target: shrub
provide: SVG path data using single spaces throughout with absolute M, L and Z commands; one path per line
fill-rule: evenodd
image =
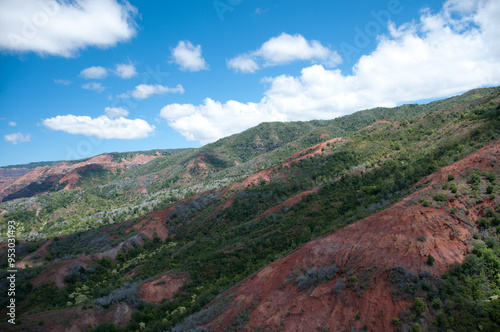
M 401 326 L 401 323 L 399 319 L 400 318 L 394 317 L 392 319 L 392 324 L 396 326 Z
M 345 278 L 339 278 L 334 286 L 334 290 L 338 293 L 339 293 L 346 288 Z
M 487 173 L 486 178 L 486 179 L 492 183 L 494 183 L 496 179 L 496 174 L 492 171 L 489 173 Z
M 417 315 L 419 316 L 424 312 L 427 307 L 427 305 L 422 298 L 417 297 L 416 299 L 415 297 L 414 307 L 413 307 Z
M 411 328 L 410 331 L 411 332 L 420 332 L 422 331 L 419 323 L 414 323 Z
M 483 217 L 478 220 L 478 225 L 481 227 L 486 229 L 490 227 L 491 225 L 491 223 L 489 219 L 485 217 Z
M 119 261 L 125 261 L 126 259 L 126 257 L 124 253 L 122 252 L 118 252 L 116 259 Z
M 433 266 L 435 260 L 433 256 L 430 253 L 427 258 L 427 265 L 432 266 Z
M 417 240 L 421 242 L 425 242 L 426 240 L 425 236 L 422 235 L 418 237 Z
M 455 178 L 453 174 L 449 174 L 448 177 L 448 181 L 453 181 Z
M 135 306 L 139 305 L 142 301 L 137 295 L 138 283 L 132 283 L 130 284 L 125 284 L 120 288 L 114 291 L 108 295 L 95 300 L 93 303 L 100 307 L 107 307 L 115 303 L 125 300 L 130 304 Z
M 450 187 L 452 193 L 455 194 L 459 191 L 458 190 L 455 184 L 452 184 Z
M 481 175 L 476 171 L 469 176 L 468 181 L 473 187 L 479 185 L 481 181 Z
M 313 267 L 308 270 L 302 275 L 298 276 L 295 280 L 295 282 L 300 291 L 307 290 L 305 289 L 313 288 L 319 284 L 326 281 L 333 279 L 338 271 L 338 267 L 334 264 L 328 266 L 324 266 L 317 268 L 318 267 Z
M 448 198 L 446 194 L 444 193 L 439 193 L 434 196 L 434 200 L 440 202 L 444 202 L 448 201 Z
M 494 186 L 493 185 L 489 185 L 486 190 L 488 194 L 492 194 L 494 190 Z
M 438 298 L 437 298 L 433 300 L 432 303 L 433 308 L 437 310 L 441 307 L 442 303 L 442 301 Z
M 88 300 L 87 296 L 83 294 L 78 294 L 80 295 L 76 296 L 75 300 L 75 304 L 78 305 L 87 301 Z

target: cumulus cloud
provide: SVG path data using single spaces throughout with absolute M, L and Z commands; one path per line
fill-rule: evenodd
M 103 84 L 102 83 L 90 82 L 89 83 L 83 84 L 82 87 L 84 89 L 96 91 L 100 93 L 106 89 L 106 87 L 101 85 Z
M 253 73 L 260 69 L 260 67 L 251 55 L 240 55 L 227 61 L 227 63 L 228 67 L 240 72 L 247 73 Z
M 388 35 L 379 36 L 377 48 L 370 54 L 362 56 L 355 65 L 351 75 L 343 74 L 339 69 L 329 69 L 320 63 L 304 68 L 299 76 L 282 75 L 264 80 L 269 86 L 262 99 L 256 103 L 242 103 L 231 100 L 223 103 L 207 98 L 202 105 L 174 104 L 165 106 L 159 115 L 167 120 L 170 126 L 178 131 L 189 140 L 198 140 L 204 143 L 238 132 L 264 121 L 290 121 L 320 119 L 330 119 L 364 109 L 379 106 L 391 106 L 423 99 L 445 97 L 479 87 L 500 84 L 500 2 L 494 0 L 484 1 L 469 1 L 467 6 L 458 0 L 445 2 L 442 11 L 433 14 L 425 10 L 418 21 L 396 26 L 390 23 Z M 273 63 L 292 58 L 285 55 L 273 57 Z
M 207 70 L 208 66 L 205 60 L 202 56 L 201 44 L 195 46 L 189 41 L 179 41 L 177 46 L 171 50 L 172 61 L 181 67 L 179 68 L 184 71 L 189 71 L 193 72 L 203 70 Z
M 67 86 L 72 84 L 73 83 L 69 80 L 63 79 L 54 79 L 54 82 L 57 84 L 63 85 Z
M 283 32 L 280 36 L 272 38 L 264 43 L 258 50 L 237 56 L 227 61 L 228 67 L 237 71 L 248 73 L 252 73 L 263 67 L 282 65 L 301 60 L 306 60 L 321 64 L 329 67 L 333 67 L 341 63 L 341 58 L 338 53 L 324 46 L 318 41 L 313 40 L 308 42 L 301 34 L 290 35 Z
M 81 0 L 69 1 L 47 0 L 2 0 L 0 4 L 0 49 L 18 52 L 34 52 L 44 55 L 53 55 L 67 57 L 75 56 L 79 50 L 92 46 L 103 48 L 113 46 L 120 42 L 130 40 L 136 33 L 136 25 L 134 18 L 137 13 L 137 9 L 126 1 L 120 3 L 115 0 Z
M 12 144 L 16 145 L 21 142 L 30 142 L 31 140 L 31 136 L 32 135 L 28 134 L 25 135 L 19 132 L 18 133 L 14 133 L 6 135 L 4 135 L 4 139 L 8 142 L 12 143 Z
M 141 85 L 136 86 L 134 90 L 130 93 L 134 98 L 141 99 L 145 99 L 155 94 L 175 93 L 179 93 L 183 94 L 184 92 L 183 86 L 179 84 L 174 88 L 169 87 L 165 86 L 159 84 L 155 85 L 139 84 Z
M 106 77 L 108 73 L 106 68 L 99 66 L 93 66 L 82 70 L 80 73 L 81 76 L 86 79 L 102 79 Z
M 113 118 L 107 115 L 103 115 L 96 118 L 92 118 L 88 116 L 77 116 L 69 114 L 70 115 L 61 115 L 43 120 L 42 124 L 46 127 L 52 130 L 61 131 L 72 134 L 91 136 L 102 139 L 141 139 L 149 136 L 155 131 L 155 126 L 150 124 L 144 120 L 140 119 L 128 119 L 123 117 Z
M 8 124 L 9 126 L 13 127 L 17 126 L 17 123 L 13 121 L 9 121 Z
M 125 79 L 131 78 L 137 75 L 136 69 L 134 65 L 132 64 L 118 64 L 116 65 L 115 74 L 119 77 Z
M 267 121 L 283 121 L 287 118 L 275 110 L 265 107 L 258 103 L 242 103 L 232 100 L 222 104 L 207 97 L 202 105 L 197 106 L 189 104 L 171 104 L 164 107 L 160 112 L 160 116 L 168 121 L 170 126 L 179 132 L 189 140 L 199 140 L 203 145 L 225 136 L 236 133 L 258 124 L 264 119 Z
M 129 112 L 127 110 L 120 107 L 106 107 L 105 110 L 105 115 L 110 118 L 124 117 L 128 116 Z

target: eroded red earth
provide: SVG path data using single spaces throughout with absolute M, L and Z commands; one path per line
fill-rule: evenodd
M 392 286 L 389 281 L 389 273 L 393 267 L 400 266 L 414 273 L 428 271 L 435 275 L 442 275 L 453 262 L 462 262 L 468 250 L 474 227 L 447 212 L 445 207 L 462 206 L 467 197 L 460 197 L 442 208 L 425 207 L 415 202 L 418 196 L 433 190 L 432 185 L 445 181 L 449 174 L 463 175 L 467 168 L 479 167 L 483 170 L 491 168 L 492 162 L 500 157 L 500 143 L 497 141 L 457 162 L 434 173 L 418 182 L 428 186 L 415 192 L 389 208 L 326 236 L 313 240 L 285 257 L 271 264 L 226 293 L 227 297 L 235 296 L 228 308 L 207 326 L 217 331 L 226 330 L 232 318 L 246 308 L 251 308 L 250 317 L 243 330 L 250 331 L 259 328 L 290 331 L 313 331 L 325 328 L 334 331 L 344 331 L 352 328 L 361 329 L 365 323 L 370 331 L 393 331 L 392 317 L 397 317 L 399 312 L 410 307 L 412 303 L 394 300 L 391 295 Z M 329 266 L 333 261 L 340 269 L 333 279 L 315 287 L 312 292 L 300 291 L 293 280 L 304 271 L 312 267 Z M 351 271 L 354 276 L 370 270 L 370 283 L 361 296 L 354 290 L 347 288 L 337 292 L 334 287 L 340 278 L 347 278 L 343 271 Z M 470 220 L 474 223 L 481 214 L 483 202 L 471 207 Z M 426 265 L 426 259 L 430 253 L 436 259 L 433 266 Z M 425 241 L 418 240 L 424 237 Z

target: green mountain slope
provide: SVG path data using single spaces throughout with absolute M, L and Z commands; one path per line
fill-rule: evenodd
M 497 93 L 496 88 L 469 91 L 463 95 L 424 105 L 405 105 L 395 108 L 379 108 L 359 112 L 333 120 L 285 123 L 264 123 L 256 127 L 197 149 L 171 150 L 158 150 L 124 153 L 112 153 L 113 161 L 119 161 L 129 159 L 138 154 L 151 155 L 158 153 L 162 156 L 136 168 L 115 172 L 107 171 L 99 173 L 85 172 L 78 184 L 79 190 L 60 191 L 61 186 L 49 184 L 33 192 L 48 191 L 51 193 L 0 205 L 0 208 L 21 217 L 25 226 L 18 230 L 21 237 L 31 233 L 33 238 L 37 238 L 65 234 L 99 225 L 126 220 L 196 193 L 222 188 L 242 179 L 264 168 L 269 168 L 277 165 L 293 154 L 334 137 L 345 137 L 378 121 L 402 122 L 407 125 L 406 119 L 417 119 L 419 115 L 428 114 L 440 109 L 457 110 L 469 107 Z M 401 135 L 407 135 L 393 142 L 393 146 L 386 148 L 385 152 L 398 147 L 412 139 L 413 133 L 406 132 Z M 27 193 L 11 194 L 12 198 L 31 195 Z M 26 203 L 30 205 L 32 211 L 39 211 L 37 216 L 25 208 Z M 75 202 L 75 207 L 67 206 L 67 201 Z M 429 135 L 431 129 L 426 130 Z
M 10 211 L 2 216 L 3 220 L 17 218 L 21 235 L 37 230 L 43 237 L 64 234 L 69 236 L 36 243 L 23 243 L 19 261 L 28 265 L 19 278 L 23 320 L 34 322 L 33 312 L 56 310 L 63 316 L 74 307 L 110 307 L 116 302 L 126 303 L 134 311 L 126 330 L 162 330 L 171 328 L 259 269 L 287 254 L 313 238 L 332 232 L 383 209 L 415 190 L 414 186 L 419 179 L 500 138 L 500 88 L 473 90 L 462 96 L 425 105 L 407 105 L 392 109 L 379 108 L 328 121 L 315 121 L 304 123 L 267 123 L 195 150 L 186 150 L 164 158 L 157 158 L 139 167 L 105 175 L 99 181 L 89 174 L 81 189 L 62 191 L 2 203 L 1 208 Z M 149 303 L 141 301 L 141 288 L 157 289 L 147 284 L 151 278 L 168 278 L 182 281 L 181 286 L 159 303 Z M 60 284 L 50 284 L 52 273 L 60 276 Z M 315 147 L 335 137 L 344 139 Z M 38 214 L 31 207 L 35 204 L 41 208 Z M 148 193 L 137 192 L 138 187 L 144 187 Z M 477 187 L 482 193 L 490 189 Z M 491 192 L 499 189 L 495 183 Z M 303 155 L 294 155 L 304 149 Z

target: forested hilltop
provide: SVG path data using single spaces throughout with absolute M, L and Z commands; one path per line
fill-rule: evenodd
M 103 155 L 84 160 L 40 167 L 0 188 L 3 240 L 8 220 L 16 220 L 18 235 L 18 330 L 86 329 L 99 331 L 284 330 L 294 327 L 322 329 L 393 330 L 494 330 L 499 328 L 500 263 L 498 178 L 500 150 L 500 88 L 477 89 L 459 96 L 423 105 L 416 104 L 362 111 L 329 121 L 266 123 L 197 149 L 167 150 Z M 3 256 L 1 273 L 5 273 L 7 260 Z M 379 298 L 382 308 L 372 303 Z

